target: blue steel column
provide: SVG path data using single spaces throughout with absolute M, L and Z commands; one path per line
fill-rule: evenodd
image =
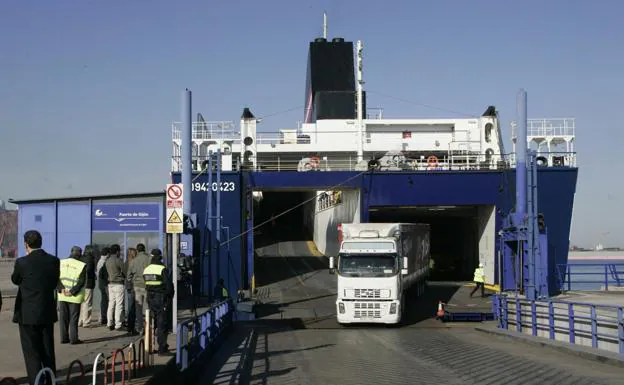
M 216 171 L 216 222 L 215 227 L 216 247 L 217 279 L 224 278 L 221 269 L 221 230 L 222 232 L 221 223 L 221 170 L 222 165 L 221 158 L 221 150 L 217 148 Z M 225 284 L 228 285 L 227 281 Z M 229 292 L 229 286 L 228 289 Z
M 209 297 L 212 298 L 211 284 L 214 282 L 212 265 L 213 229 L 212 223 L 213 223 L 212 209 L 213 205 L 213 192 L 212 188 L 213 176 L 213 153 L 211 149 L 208 154 L 208 183 L 206 220 L 205 220 L 207 231 L 207 236 L 205 240 L 205 258 L 203 262 L 206 276 L 203 283 L 204 287 L 204 293 L 208 293 Z
M 192 157 L 192 97 L 190 89 L 186 89 L 182 94 L 181 118 L 182 128 L 181 133 L 182 141 L 181 145 L 182 167 L 181 177 L 184 188 L 183 196 L 184 202 L 184 214 L 190 214 L 192 210 L 191 209 Z
M 518 93 L 517 98 L 516 140 L 516 219 L 518 224 L 523 223 L 526 213 L 527 172 L 526 162 L 527 146 L 527 95 L 525 90 L 521 89 Z

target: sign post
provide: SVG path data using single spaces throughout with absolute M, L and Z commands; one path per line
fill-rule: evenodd
M 166 232 L 172 235 L 172 277 L 174 289 L 174 296 L 172 300 L 172 315 L 173 333 L 177 333 L 177 327 L 178 305 L 177 301 L 178 297 L 178 289 L 177 285 L 178 279 L 178 267 L 179 245 L 179 234 L 183 232 L 183 210 L 184 206 L 183 195 L 184 188 L 182 184 L 167 184 L 166 191 Z

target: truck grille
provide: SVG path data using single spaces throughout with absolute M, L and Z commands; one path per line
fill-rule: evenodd
M 373 299 L 382 297 L 381 296 L 381 290 L 379 289 L 354 289 L 354 294 L 355 298 L 369 298 Z
M 354 315 L 355 318 L 381 318 L 381 304 L 372 302 L 369 303 L 365 302 L 355 302 L 354 305 L 355 310 Z

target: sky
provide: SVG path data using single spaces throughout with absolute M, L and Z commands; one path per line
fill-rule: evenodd
M 579 173 L 571 236 L 572 243 L 586 247 L 599 243 L 624 246 L 624 227 L 619 217 L 624 199 L 624 162 L 616 157 L 624 140 L 622 117 L 624 78 L 624 24 L 620 21 L 624 3 L 616 0 L 601 0 L 599 6 L 583 0 L 549 1 L 482 0 L 421 2 L 412 0 L 379 2 L 369 1 L 204 1 L 196 0 L 164 1 L 36 1 L 2 0 L 0 8 L 0 200 L 163 190 L 168 180 L 171 151 L 171 121 L 179 120 L 181 91 L 189 87 L 193 92 L 193 112 L 200 112 L 208 120 L 238 120 L 244 107 L 249 106 L 267 130 L 275 132 L 282 128 L 294 128 L 302 118 L 308 41 L 322 34 L 322 11 L 329 13 L 329 36 L 363 41 L 365 86 L 369 106 L 383 106 L 385 117 L 458 117 L 457 113 L 479 115 L 490 105 L 495 105 L 503 118 L 505 144 L 510 151 L 508 122 L 515 118 L 515 97 L 521 87 L 528 92 L 528 118 L 572 117 L 576 118 Z

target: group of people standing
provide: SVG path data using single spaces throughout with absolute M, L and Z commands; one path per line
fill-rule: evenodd
M 127 331 L 131 336 L 144 333 L 144 309 L 148 306 L 155 319 L 159 354 L 167 354 L 169 348 L 166 341 L 168 330 L 167 322 L 173 290 L 172 278 L 163 263 L 161 250 L 155 249 L 148 255 L 143 244 L 129 249 L 126 262 L 121 257 L 121 247 L 116 244 L 104 248 L 99 252 L 97 246 L 87 245 L 84 251 L 78 246 L 72 247 L 69 257 L 62 260 L 42 250 L 43 239 L 39 231 L 31 230 L 24 233 L 24 245 L 28 255 L 17 259 L 11 278 L 13 283 L 19 287 L 15 304 L 13 321 L 19 325 L 20 338 L 29 380 L 32 385 L 37 374 L 44 366 L 56 373 L 56 366 L 53 329 L 55 324 L 59 320 L 61 343 L 78 344 L 82 343 L 78 336 L 78 327 L 91 327 L 93 293 L 96 283 L 101 294 L 100 323 L 115 331 Z M 128 303 L 127 318 L 124 307 L 127 299 Z

